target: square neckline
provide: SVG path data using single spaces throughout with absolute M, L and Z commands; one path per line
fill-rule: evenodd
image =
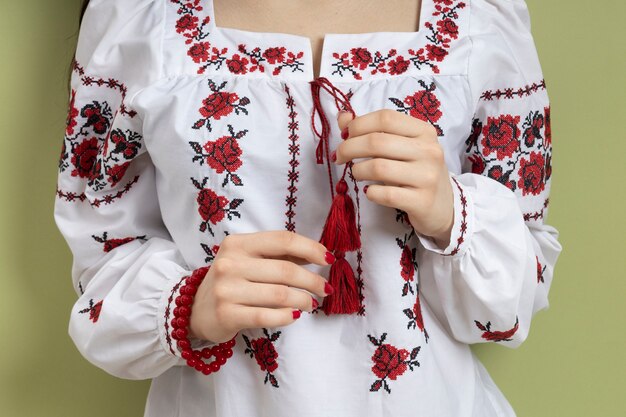
M 331 49 L 348 44 L 350 40 L 365 46 L 365 39 L 371 39 L 392 37 L 402 41 L 412 39 L 416 45 L 420 45 L 420 40 L 426 40 L 425 24 L 431 20 L 432 16 L 426 17 L 426 10 L 434 0 L 420 0 L 417 30 L 413 31 L 382 31 L 351 33 L 344 33 L 326 32 L 322 38 L 322 48 L 318 75 L 315 75 L 315 68 L 313 64 L 313 41 L 307 36 L 283 32 L 270 32 L 256 31 L 227 27 L 218 26 L 215 16 L 214 0 L 206 0 L 206 8 L 210 18 L 209 25 L 213 33 L 234 35 L 239 34 L 245 35 L 250 38 L 265 38 L 270 37 L 279 40 L 291 41 L 302 49 L 307 60 L 305 67 L 305 73 L 311 82 L 320 77 L 329 77 Z

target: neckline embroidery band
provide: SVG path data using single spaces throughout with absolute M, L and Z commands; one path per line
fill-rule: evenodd
M 457 0 L 422 0 L 420 6 L 418 30 L 413 32 L 326 33 L 323 42 L 319 76 L 333 81 L 344 82 L 362 81 L 385 78 L 398 75 L 439 74 L 441 64 L 450 52 L 452 42 L 458 39 L 467 7 L 466 2 Z M 189 56 L 198 65 L 197 73 L 214 72 L 255 77 L 274 77 L 311 82 L 314 78 L 311 40 L 305 36 L 280 32 L 261 32 L 218 26 L 215 17 L 213 0 L 169 0 L 178 7 L 177 13 L 180 17 L 176 23 L 176 31 L 185 37 Z
M 361 249 L 360 227 L 345 177 L 348 171 L 358 200 L 359 187 L 351 172 L 353 161 L 346 162 L 341 178 L 334 185 L 329 157 L 329 138 L 331 129 L 320 99 L 321 89 L 332 95 L 336 109 L 349 111 L 355 118 L 356 114 L 350 103 L 350 98 L 331 82 L 361 81 L 404 74 L 441 72 L 438 65 L 448 55 L 452 40 L 459 38 L 458 11 L 466 7 L 465 2 L 453 0 L 421 0 L 418 30 L 414 32 L 378 32 L 345 34 L 329 33 L 324 35 L 319 77 L 313 78 L 312 41 L 306 36 L 275 32 L 257 32 L 216 26 L 213 0 L 169 0 L 179 6 L 176 31 L 184 36 L 189 47 L 187 54 L 198 65 L 197 74 L 224 73 L 254 77 L 270 76 L 305 81 L 310 85 L 313 103 L 310 122 L 312 130 L 319 140 L 316 150 L 316 164 L 323 164 L 325 154 L 330 188 L 331 204 L 319 241 L 335 254 L 336 260 L 331 266 L 328 281 L 336 290 L 324 299 L 322 307 L 325 314 L 353 314 L 364 315 L 363 296 L 351 265 L 345 258 L 345 252 Z M 319 117 L 322 128 L 319 132 L 315 125 L 315 115 Z

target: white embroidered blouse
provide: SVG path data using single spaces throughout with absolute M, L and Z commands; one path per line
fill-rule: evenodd
M 172 313 L 182 280 L 196 269 L 211 264 L 222 239 L 229 234 L 284 229 L 318 239 L 331 201 L 327 167 L 314 158 L 318 140 L 311 125 L 313 65 L 309 38 L 285 33 L 262 33 L 218 27 L 211 0 L 92 0 L 83 21 L 73 70 L 71 100 L 61 154 L 54 217 L 73 254 L 72 279 L 78 297 L 69 319 L 69 334 L 84 357 L 117 378 L 153 379 L 144 414 L 149 417 L 320 416 L 427 416 L 466 417 L 512 416 L 516 415 L 468 345 L 490 341 L 514 349 L 527 338 L 533 314 L 548 307 L 548 294 L 560 248 L 557 229 L 545 224 L 551 177 L 550 103 L 530 28 L 525 0 L 422 0 L 419 31 L 325 35 L 320 74 L 345 93 L 358 116 L 387 107 L 426 121 L 436 126 L 454 191 L 454 224 L 450 246 L 442 249 L 413 230 L 403 211 L 370 202 L 362 191 L 367 181 L 347 181 L 357 212 L 362 248 L 345 256 L 356 272 L 361 306 L 357 315 L 325 315 L 321 308 L 282 328 L 244 329 L 237 335 L 233 355 L 219 371 L 208 376 L 187 365 L 172 335 Z M 322 91 L 319 97 L 329 120 L 334 120 L 337 110 L 333 96 Z M 342 141 L 336 123 L 331 123 L 330 150 Z M 345 166 L 331 164 L 333 179 L 339 178 Z M 325 276 L 326 268 L 309 264 L 304 266 Z M 211 345 L 197 339 L 194 346 Z

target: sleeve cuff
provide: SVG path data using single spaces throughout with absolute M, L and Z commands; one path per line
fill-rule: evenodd
M 444 256 L 461 257 L 468 248 L 473 230 L 474 212 L 473 202 L 469 194 L 461 183 L 456 178 L 455 174 L 449 173 L 449 177 L 452 186 L 454 197 L 454 223 L 451 231 L 450 242 L 447 247 L 442 249 L 436 244 L 432 238 L 415 232 L 420 242 L 424 248 L 430 251 Z

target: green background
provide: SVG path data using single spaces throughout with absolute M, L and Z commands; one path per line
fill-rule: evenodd
M 626 36 L 622 28 L 626 5 L 624 1 L 554 1 L 528 0 L 534 35 L 551 101 L 553 138 L 553 180 L 548 221 L 558 229 L 564 250 L 557 264 L 548 310 L 537 313 L 526 343 L 514 350 L 496 344 L 473 347 L 520 416 L 625 416 L 625 294 L 624 219 L 626 164 L 625 112 Z M 53 221 L 54 192 L 66 113 L 66 76 L 76 39 L 78 0 L 0 1 L 0 185 L 0 273 L 3 281 L 0 296 L 0 416 L 142 416 L 149 382 L 118 380 L 88 363 L 79 355 L 67 333 L 69 311 L 76 298 L 70 279 L 71 255 Z

